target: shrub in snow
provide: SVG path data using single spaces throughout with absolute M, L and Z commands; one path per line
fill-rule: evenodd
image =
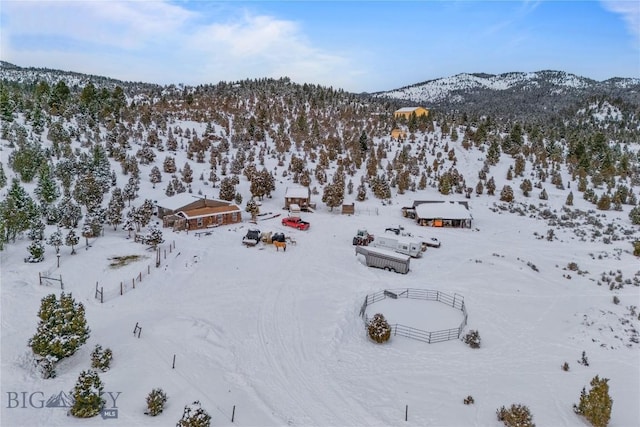
M 387 321 L 381 313 L 376 313 L 373 317 L 368 327 L 368 331 L 370 338 L 378 343 L 382 343 L 388 341 L 391 335 L 391 328 Z
M 70 411 L 73 416 L 81 418 L 88 418 L 98 415 L 104 406 L 105 402 L 101 396 L 103 392 L 103 384 L 96 372 L 90 370 L 81 372 L 81 373 L 72 392 L 72 396 L 74 401 Z
M 504 406 L 497 410 L 497 416 L 498 420 L 503 422 L 506 427 L 535 427 L 532 416 L 529 409 L 526 405 L 518 404 L 512 404 L 509 409 L 505 408 Z
M 30 256 L 27 258 L 25 258 L 25 262 L 34 263 L 42 262 L 44 259 L 44 246 L 41 240 L 36 240 L 31 243 L 27 248 L 29 252 Z
M 190 405 L 185 406 L 182 418 L 177 423 L 176 427 L 209 427 L 210 425 L 211 416 L 203 409 L 202 409 L 199 401 L 195 401 Z
M 640 258 L 640 241 L 636 241 L 632 243 L 634 248 L 633 255 L 635 256 L 639 256 Z
M 474 404 L 475 403 L 474 398 L 470 395 L 463 400 L 463 403 L 466 405 Z
M 589 366 L 588 358 L 587 358 L 585 350 L 584 352 L 583 350 L 580 361 L 579 359 L 578 362 L 578 363 L 584 366 Z
M 145 414 L 151 416 L 156 416 L 163 412 L 165 404 L 167 400 L 167 395 L 161 388 L 157 388 L 152 390 L 149 394 L 146 399 L 147 405 L 147 411 L 145 411 Z
M 600 379 L 597 375 L 590 381 L 591 389 L 587 394 L 584 387 L 581 392 L 579 404 L 574 406 L 574 411 L 578 414 L 583 416 L 595 427 L 606 427 L 610 419 L 613 401 L 609 394 L 608 378 Z
M 111 361 L 113 357 L 112 350 L 108 348 L 103 350 L 103 349 L 100 345 L 96 345 L 91 355 L 91 367 L 99 370 L 105 372 L 109 370 Z
M 39 359 L 37 362 L 37 367 L 39 372 L 43 379 L 55 378 L 56 376 L 55 365 L 56 359 L 49 356 Z
M 477 330 L 470 330 L 465 336 L 464 338 L 464 342 L 472 348 L 480 348 L 481 340 L 479 333 Z
M 40 318 L 36 333 L 29 341 L 28 345 L 36 355 L 54 364 L 61 359 L 73 355 L 81 345 L 85 343 L 89 337 L 90 331 L 86 324 L 85 314 L 83 304 L 75 302 L 71 295 L 62 292 L 59 301 L 53 293 L 43 298 L 38 316 Z
M 561 367 L 563 371 L 569 371 L 570 368 L 568 363 L 566 362 L 565 361 Z

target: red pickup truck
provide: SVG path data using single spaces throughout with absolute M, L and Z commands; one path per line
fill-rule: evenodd
M 282 225 L 283 225 L 299 229 L 300 230 L 305 230 L 309 229 L 310 225 L 310 223 L 302 220 L 300 217 L 287 217 L 282 219 Z

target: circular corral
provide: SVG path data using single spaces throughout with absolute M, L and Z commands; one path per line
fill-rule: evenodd
M 392 330 L 391 334 L 405 337 L 429 343 L 445 341 L 460 338 L 461 334 L 467 323 L 467 312 L 463 297 L 458 294 L 452 295 L 435 290 L 408 288 L 402 289 L 383 290 L 366 296 L 359 313 L 364 320 L 365 326 L 369 326 L 370 318 L 376 313 L 383 313 Z

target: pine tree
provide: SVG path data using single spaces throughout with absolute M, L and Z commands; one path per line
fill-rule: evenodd
M 230 201 L 234 199 L 236 191 L 232 178 L 226 177 L 221 181 L 219 195 L 219 199 L 227 201 Z
M 574 197 L 572 192 L 570 192 L 567 196 L 565 203 L 565 205 L 569 206 L 573 206 L 573 201 Z
M 156 184 L 162 181 L 162 174 L 160 170 L 157 166 L 153 166 L 149 176 L 150 178 L 151 183 L 153 184 L 154 189 Z
M 65 239 L 65 243 L 66 245 L 71 247 L 72 251 L 71 250 L 71 255 L 76 254 L 75 247 L 79 242 L 79 236 L 76 234 L 74 229 L 71 229 L 67 235 Z
M 514 198 L 513 190 L 510 185 L 505 185 L 501 191 L 500 200 L 503 201 L 508 202 L 512 202 Z
M 3 165 L 0 161 L 0 188 L 4 188 L 5 187 L 7 183 L 7 178 L 4 169 Z
M 492 196 L 495 194 L 496 186 L 493 176 L 487 182 L 487 187 L 486 185 L 488 195 Z
M 84 306 L 73 299 L 72 295 L 62 292 L 59 301 L 53 293 L 43 298 L 38 316 L 40 320 L 35 334 L 29 341 L 29 346 L 36 355 L 56 362 L 75 353 L 81 345 L 85 343 L 90 335 L 90 330 L 86 324 Z
M 47 206 L 55 202 L 55 201 L 60 195 L 59 189 L 55 181 L 53 173 L 49 166 L 46 164 L 40 169 L 38 182 L 34 191 L 42 206 Z
M 529 409 L 526 405 L 518 404 L 512 404 L 510 408 L 508 409 L 503 406 L 497 410 L 497 416 L 498 420 L 503 422 L 506 427 L 535 427 L 532 416 Z
M 177 168 L 175 164 L 175 158 L 171 156 L 167 156 L 164 161 L 163 164 L 163 168 L 164 172 L 172 174 L 176 172 Z
M 609 210 L 611 207 L 611 197 L 607 194 L 603 194 L 600 198 L 597 203 L 597 208 L 600 210 Z
M 6 241 L 15 241 L 16 235 L 28 229 L 35 219 L 39 218 L 40 212 L 36 204 L 27 193 L 16 178 L 14 178 L 8 191 L 6 198 L 2 203 L 3 207 L 2 211 L 3 215 L 4 231 Z
M 105 401 L 101 396 L 104 388 L 101 380 L 99 376 L 95 371 L 90 370 L 88 371 L 82 371 L 79 376 L 73 391 L 71 393 L 74 400 L 74 403 L 70 410 L 71 415 L 80 418 L 89 418 L 98 415 L 104 407 Z
M 108 205 L 106 213 L 106 223 L 114 227 L 114 230 L 116 230 L 119 224 L 123 223 L 123 217 L 122 213 L 124 209 L 124 201 L 121 189 L 117 187 L 113 189 L 111 198 Z
M 528 179 L 524 179 L 521 184 L 520 187 L 523 192 L 524 197 L 528 197 L 533 188 L 533 186 L 530 180 Z
M 186 162 L 182 170 L 182 181 L 188 184 L 192 182 L 193 180 L 193 171 L 188 162 Z
M 44 254 L 45 250 L 43 245 L 42 240 L 38 239 L 32 242 L 27 248 L 30 255 L 25 261 L 31 263 L 36 263 L 44 261 Z
M 251 220 L 255 220 L 257 216 L 260 212 L 260 208 L 256 202 L 253 198 L 250 198 L 247 202 L 245 209 L 245 211 L 249 213 L 251 216 Z
M 167 402 L 168 398 L 165 392 L 161 388 L 157 388 L 152 390 L 149 394 L 146 399 L 147 405 L 147 411 L 145 411 L 145 414 L 151 416 L 156 416 L 163 412 L 164 406 Z
M 48 244 L 55 247 L 56 253 L 57 255 L 59 252 L 60 248 L 64 243 L 61 231 L 58 229 L 50 235 L 48 240 L 47 241 Z
M 574 405 L 574 411 L 578 414 L 583 416 L 595 427 L 606 427 L 610 420 L 613 401 L 609 394 L 608 378 L 600 379 L 597 375 L 590 381 L 591 389 L 587 394 L 585 388 L 582 389 L 578 405 Z
M 636 225 L 640 225 L 640 205 L 638 205 L 631 209 L 629 215 L 630 221 L 631 219 L 632 224 Z
M 77 227 L 78 223 L 82 216 L 81 208 L 76 204 L 73 201 L 69 196 L 65 196 L 61 201 L 58 206 L 59 220 L 59 225 L 67 229 Z
M 389 340 L 391 335 L 391 328 L 385 318 L 383 314 L 377 312 L 373 317 L 368 326 L 368 333 L 371 339 L 372 339 L 378 343 L 383 343 Z
M 91 367 L 95 369 L 99 369 L 100 371 L 105 372 L 109 370 L 111 361 L 113 358 L 113 354 L 111 348 L 103 349 L 101 345 L 97 344 L 91 354 Z
M 343 201 L 344 197 L 344 192 L 340 192 L 340 185 L 335 183 L 331 184 L 328 184 L 324 187 L 322 200 L 330 209 L 330 211 L 333 211 L 333 208 L 341 205 Z
M 151 226 L 150 228 L 149 226 L 149 231 L 146 237 L 146 243 L 154 248 L 164 242 L 163 235 L 162 231 L 157 227 L 155 226 Z
M 190 405 L 186 405 L 184 409 L 183 415 L 176 425 L 176 427 L 210 427 L 211 416 L 201 407 L 200 401 L 195 401 Z
M 546 189 L 543 189 L 539 196 L 540 199 L 543 200 L 548 200 L 548 195 L 546 191 Z
M 357 193 L 356 198 L 358 201 L 362 201 L 366 200 L 367 196 L 367 191 L 365 186 L 362 182 L 358 187 L 357 189 Z

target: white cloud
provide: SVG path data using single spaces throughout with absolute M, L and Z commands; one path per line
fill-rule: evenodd
M 163 83 L 215 83 L 221 80 L 235 80 L 247 78 L 288 76 L 296 81 L 331 85 L 350 89 L 357 85 L 359 71 L 353 70 L 351 55 L 326 51 L 313 45 L 298 23 L 266 15 L 257 15 L 245 10 L 241 11 L 229 9 L 203 12 L 188 10 L 179 5 L 158 1 L 89 1 L 71 2 L 49 1 L 3 1 L 2 20 L 2 59 L 24 66 L 39 66 L 99 74 L 126 80 L 139 80 Z M 51 45 L 33 47 L 34 40 Z M 24 40 L 30 41 L 31 45 L 19 45 Z
M 606 10 L 620 14 L 627 25 L 628 30 L 633 35 L 640 48 L 640 3 L 636 0 L 601 0 L 601 3 Z
M 23 36 L 58 37 L 86 44 L 92 43 L 122 49 L 134 49 L 143 47 L 148 43 L 180 30 L 193 14 L 185 9 L 162 2 L 146 2 L 142 1 L 120 2 L 87 1 L 75 2 L 44 1 L 40 2 L 22 1 L 3 2 L 3 37 Z

